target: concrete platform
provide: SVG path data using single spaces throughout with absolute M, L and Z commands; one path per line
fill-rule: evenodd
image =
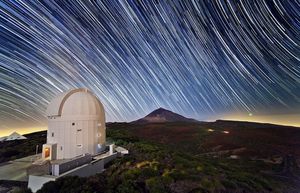
M 7 180 L 24 181 L 28 181 L 28 177 L 26 171 L 26 170 L 32 163 L 36 158 L 38 156 L 40 157 L 41 155 L 39 154 L 37 155 L 34 155 L 18 159 L 3 163 L 0 166 L 0 180 Z

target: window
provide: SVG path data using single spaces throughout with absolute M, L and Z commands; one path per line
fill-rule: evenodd
M 72 125 L 73 126 L 76 124 L 73 122 Z
M 82 148 L 82 144 L 77 144 L 78 149 L 79 148 Z
M 82 131 L 82 129 L 77 129 L 77 133 L 78 132 Z
M 61 152 L 63 149 L 62 145 L 60 148 Z
M 51 136 L 54 137 L 54 132 L 53 133 L 52 131 Z

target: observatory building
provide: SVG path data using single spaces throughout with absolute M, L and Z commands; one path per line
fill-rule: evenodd
M 94 94 L 86 89 L 75 89 L 61 94 L 52 100 L 49 105 L 46 112 L 48 120 L 47 143 L 43 145 L 42 158 L 52 160 L 61 159 L 67 159 L 88 153 L 92 155 L 99 153 L 105 149 L 105 142 L 106 138 L 105 127 L 105 114 L 103 106 Z
M 128 153 L 128 150 L 121 147 L 115 147 L 113 143 L 107 144 L 106 139 L 105 112 L 103 105 L 95 95 L 86 89 L 81 88 L 68 91 L 61 94 L 54 98 L 50 103 L 46 111 L 48 122 L 47 139 L 47 143 L 43 145 L 41 157 L 34 161 L 32 165 L 27 169 L 28 179 L 28 187 L 34 192 L 40 189 L 44 183 L 55 180 L 61 177 L 74 175 L 84 177 L 96 174 L 102 172 L 106 164 L 117 157 Z

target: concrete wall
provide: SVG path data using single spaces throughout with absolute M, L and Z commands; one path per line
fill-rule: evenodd
M 33 191 L 31 192 L 35 192 L 40 189 L 43 185 L 44 184 L 50 181 L 55 181 L 56 178 L 54 178 L 51 176 L 39 176 L 29 175 L 28 188 L 29 188 Z
M 106 164 L 114 159 L 118 156 L 118 152 L 113 154 L 103 158 L 104 159 L 95 160 L 75 168 L 68 171 L 58 176 L 34 176 L 30 175 L 29 178 L 28 187 L 32 189 L 33 192 L 35 192 L 42 187 L 43 184 L 47 182 L 52 180 L 53 181 L 61 177 L 66 176 L 72 176 L 87 177 L 99 173 L 103 172 L 105 164 Z M 86 160 L 88 158 L 84 157 L 83 157 L 82 161 Z M 71 163 L 67 162 L 66 161 L 66 166 Z M 75 162 L 78 160 L 71 160 Z M 61 166 L 62 165 L 58 166 L 61 167 Z M 60 169 L 61 168 L 57 169 L 60 170 Z
M 74 176 L 87 177 L 99 173 L 103 172 L 104 168 L 104 160 L 97 160 L 97 161 L 87 164 L 70 171 L 62 175 L 65 176 Z
M 67 162 L 59 164 L 53 164 L 52 167 L 52 175 L 58 176 L 63 173 L 73 169 L 77 167 L 81 166 L 92 161 L 92 157 L 89 154 L 82 157 L 76 158 L 78 159 L 71 160 Z
M 104 168 L 104 160 L 97 160 L 92 162 L 81 166 L 67 172 L 59 176 L 50 176 L 43 175 L 45 176 L 39 176 L 29 175 L 28 188 L 29 188 L 33 191 L 31 192 L 35 192 L 41 188 L 42 188 L 43 184 L 44 184 L 50 181 L 54 181 L 59 178 L 65 176 L 72 176 L 87 177 L 99 173 L 103 172 Z
M 103 158 L 104 164 L 105 165 L 109 162 L 116 158 L 118 155 L 119 154 L 115 153 L 111 155 L 110 155 L 107 157 Z
M 32 164 L 29 168 L 28 166 L 26 173 L 27 171 L 27 175 L 46 175 L 44 174 L 49 175 L 51 172 L 51 168 L 50 161 L 46 161 L 44 164 L 40 165 L 34 165 Z

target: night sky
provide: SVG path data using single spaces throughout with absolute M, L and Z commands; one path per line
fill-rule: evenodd
M 0 7 L 0 130 L 46 126 L 45 110 L 50 100 L 56 95 L 71 88 L 86 87 L 96 94 L 104 105 L 108 121 L 129 121 L 142 117 L 158 107 L 164 107 L 188 117 L 192 117 L 201 120 L 212 120 L 230 115 L 245 116 L 294 116 L 300 114 L 300 1 L 296 0 L 256 0 L 231 1 L 215 0 L 161 0 L 151 1 L 146 0 L 118 1 L 112 0 L 102 1 L 98 0 L 80 1 L 75 0 L 47 1 L 28 0 L 16 1 L 1 0 Z

